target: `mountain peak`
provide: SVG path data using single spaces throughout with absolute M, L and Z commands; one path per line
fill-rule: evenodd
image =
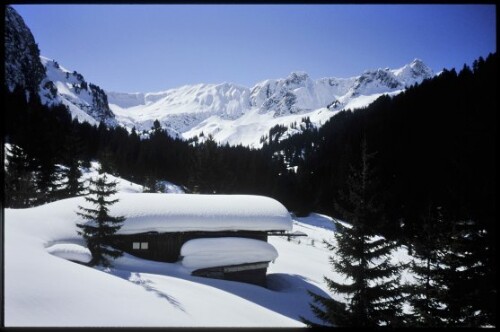
M 420 65 L 425 63 L 420 59 L 419 58 L 415 58 L 411 63 L 410 65 L 418 65 L 416 64 Z
M 308 72 L 297 70 L 299 71 L 292 71 L 288 77 L 308 77 L 310 76 L 306 73 Z
M 405 86 L 409 86 L 417 83 L 421 83 L 425 79 L 433 77 L 434 75 L 433 71 L 419 58 L 415 58 L 411 63 L 404 66 L 398 69 L 392 71 L 397 78 L 405 83 Z
M 293 81 L 304 81 L 308 79 L 309 77 L 309 75 L 304 71 L 294 71 L 290 73 L 286 79 L 286 80 Z

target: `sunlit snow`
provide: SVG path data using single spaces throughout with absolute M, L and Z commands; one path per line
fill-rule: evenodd
M 114 262 L 114 267 L 109 269 L 88 267 L 70 260 L 84 262 L 89 259 L 84 240 L 77 233 L 76 223 L 82 221 L 76 214 L 77 206 L 86 204 L 84 197 L 66 199 L 28 209 L 5 209 L 5 326 L 28 326 L 139 327 L 285 327 L 303 326 L 300 316 L 317 321 L 309 306 L 311 299 L 306 290 L 326 296 L 339 297 L 329 292 L 323 279 L 325 275 L 342 282 L 343 278 L 332 271 L 328 259 L 331 254 L 322 243 L 323 238 L 335 244 L 333 219 L 315 213 L 308 218 L 293 218 L 293 231 L 302 231 L 308 236 L 289 239 L 279 236 L 269 236 L 269 245 L 275 248 L 279 256 L 268 267 L 267 288 L 245 283 L 191 276 L 191 269 L 184 267 L 182 261 L 174 263 L 162 263 L 142 259 L 126 254 Z M 149 194 L 121 193 L 117 196 L 124 201 L 129 197 Z M 407 260 L 408 256 L 401 250 L 394 257 L 398 260 Z M 138 210 L 147 210 L 143 205 L 127 202 Z
M 263 241 L 245 238 L 228 237 L 224 238 L 215 238 L 195 239 L 187 242 L 181 247 L 182 265 L 189 269 L 201 269 L 203 268 L 250 263 L 274 261 L 278 257 L 278 253 L 272 245 Z

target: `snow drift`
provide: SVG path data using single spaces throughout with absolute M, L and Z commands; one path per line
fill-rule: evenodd
M 263 241 L 245 238 L 231 237 L 223 238 L 210 238 L 190 240 L 181 247 L 182 265 L 187 268 L 193 270 L 205 268 L 261 262 L 269 262 L 274 260 L 278 257 L 278 253 L 272 245 Z

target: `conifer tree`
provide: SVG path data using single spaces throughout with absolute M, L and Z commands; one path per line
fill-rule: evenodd
M 5 170 L 5 180 L 4 184 L 5 192 L 5 203 L 6 207 L 15 208 L 25 208 L 35 205 L 39 195 L 36 184 L 36 179 L 37 175 L 35 169 L 34 160 L 27 155 L 18 145 L 12 145 L 11 148 L 6 151 L 7 159 Z
M 64 185 L 64 195 L 67 197 L 73 197 L 81 195 L 84 190 L 84 186 L 83 181 L 80 180 L 82 173 L 79 167 L 84 165 L 83 151 L 83 147 L 85 143 L 77 130 L 73 130 L 67 135 L 65 143 L 63 146 L 64 154 L 64 162 L 68 167 L 65 172 L 67 180 Z M 86 166 L 90 167 L 90 160 Z
M 114 259 L 121 256 L 122 252 L 109 246 L 110 237 L 120 229 L 125 218 L 121 216 L 113 216 L 109 215 L 109 207 L 119 201 L 118 200 L 109 198 L 116 193 L 116 182 L 110 182 L 101 167 L 99 171 L 99 176 L 90 180 L 90 184 L 88 189 L 89 195 L 85 197 L 86 201 L 92 204 L 95 208 L 78 207 L 83 212 L 76 212 L 88 222 L 76 225 L 82 230 L 77 233 L 83 236 L 92 255 L 92 259 L 89 264 L 93 266 L 99 264 L 105 266 L 112 266 L 108 256 Z
M 66 172 L 67 182 L 66 180 L 64 191 L 64 195 L 67 197 L 73 197 L 78 196 L 82 194 L 84 190 L 84 183 L 80 179 L 82 174 L 79 168 L 79 162 L 75 159 L 70 165 Z
M 484 311 L 480 309 L 480 302 L 488 299 L 487 294 L 479 294 L 480 284 L 485 282 L 485 268 L 487 268 L 484 259 L 484 250 L 480 250 L 478 247 L 486 245 L 481 230 L 477 231 L 475 223 L 471 220 L 459 220 L 458 222 L 454 222 L 449 238 L 444 247 L 444 253 L 442 261 L 443 266 L 441 279 L 446 286 L 442 299 L 446 306 L 443 313 L 443 317 L 449 327 L 477 327 L 493 323 L 488 321 Z
M 161 193 L 165 191 L 165 187 L 160 181 L 156 179 L 152 176 L 146 176 L 144 183 L 143 192 L 146 193 Z
M 491 268 L 488 258 L 491 254 L 486 238 L 487 232 L 471 220 L 455 221 L 447 216 L 442 207 L 437 207 L 425 227 L 415 247 L 414 261 L 410 267 L 416 281 L 411 287 L 409 304 L 412 308 L 411 325 L 425 327 L 476 327 L 496 324 L 485 302 L 496 295 L 484 292 L 493 280 Z
M 341 203 L 336 203 L 336 207 L 341 213 L 346 221 L 350 223 L 352 227 L 338 225 L 339 230 L 335 235 L 337 242 L 337 246 L 324 241 L 328 248 L 335 253 L 329 258 L 334 271 L 342 275 L 347 279 L 348 283 L 339 283 L 327 277 L 323 277 L 329 289 L 336 294 L 344 295 L 346 302 L 339 301 L 332 298 L 328 298 L 309 292 L 313 299 L 311 307 L 316 316 L 328 325 L 370 327 L 383 325 L 396 326 L 403 323 L 401 311 L 403 298 L 398 275 L 401 267 L 390 263 L 390 255 L 397 244 L 380 236 L 373 230 L 375 226 L 383 221 L 380 204 L 376 200 L 376 195 L 373 172 L 370 163 L 373 154 L 368 154 L 366 148 L 366 140 L 362 145 L 361 166 L 357 169 L 351 168 L 351 174 L 348 181 L 348 191 Z M 303 319 L 308 325 L 315 325 L 311 322 Z
M 446 230 L 447 226 L 444 221 L 441 207 L 432 208 L 431 206 L 422 226 L 422 230 L 417 238 L 413 242 L 415 249 L 410 269 L 414 275 L 415 283 L 409 286 L 410 292 L 409 302 L 412 308 L 412 314 L 409 316 L 411 325 L 417 327 L 440 327 L 446 325 L 442 318 L 446 306 L 442 300 L 444 296 L 445 286 L 441 277 L 443 272 L 442 258 L 444 254 L 443 245 L 443 241 L 447 235 Z

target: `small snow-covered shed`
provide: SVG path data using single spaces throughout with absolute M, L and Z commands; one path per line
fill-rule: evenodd
M 235 195 L 147 194 L 140 194 L 120 194 L 119 202 L 112 206 L 110 213 L 114 215 L 123 215 L 126 219 L 117 233 L 110 240 L 111 245 L 133 255 L 147 259 L 165 262 L 175 262 L 181 260 L 183 265 L 192 271 L 193 275 L 227 279 L 263 284 L 268 263 L 276 258 L 271 253 L 276 251 L 267 241 L 268 234 L 284 234 L 292 229 L 292 219 L 286 208 L 279 202 L 269 197 L 248 195 Z M 210 261 L 210 266 L 199 264 L 200 260 Z

